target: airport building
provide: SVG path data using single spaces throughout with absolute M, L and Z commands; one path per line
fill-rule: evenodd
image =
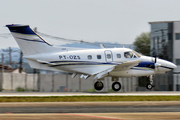
M 180 72 L 180 37 L 180 21 L 159 21 L 157 22 L 149 22 L 151 26 L 151 37 L 150 35 L 151 41 L 151 56 L 156 56 L 160 58 L 165 59 L 174 63 L 178 66 L 176 67 L 178 68 L 174 69 L 174 72 Z
M 176 73 L 176 76 L 179 76 L 180 70 L 180 21 L 157 21 L 153 22 L 149 22 L 149 23 L 151 27 L 151 37 L 150 35 L 151 45 L 150 49 L 151 51 L 151 56 L 156 56 L 163 59 L 170 61 L 176 64 L 177 66 L 177 68 L 167 74 L 170 76 L 168 78 L 168 90 L 180 90 L 179 87 L 180 89 L 179 81 L 175 80 L 176 78 L 177 77 L 173 77 Z

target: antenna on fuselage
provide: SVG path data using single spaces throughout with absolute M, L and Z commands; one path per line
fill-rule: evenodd
M 106 49 L 105 48 L 103 44 L 100 44 L 100 46 L 102 49 Z

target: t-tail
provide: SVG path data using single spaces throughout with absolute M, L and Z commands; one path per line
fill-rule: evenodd
M 62 52 L 67 51 L 66 48 L 58 47 L 53 46 L 48 43 L 31 29 L 29 26 L 30 25 L 23 25 L 14 24 L 10 25 L 6 25 L 9 29 L 11 32 L 11 33 L 15 39 L 23 53 L 25 58 L 29 61 L 28 62 L 32 68 L 40 69 L 53 70 L 57 70 L 52 68 L 45 65 L 41 64 L 41 62 L 40 62 L 44 52 L 46 54 L 47 53 L 57 52 Z
M 57 48 L 52 46 L 52 45 L 47 42 L 32 30 L 29 26 L 30 25 L 23 25 L 14 24 L 10 25 L 6 25 L 9 29 L 11 32 L 11 33 L 15 39 L 18 44 L 24 55 L 31 55 L 43 53 L 51 52 L 55 51 L 55 48 L 57 51 Z

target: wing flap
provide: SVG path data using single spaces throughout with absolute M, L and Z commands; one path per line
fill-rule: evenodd
M 100 79 L 108 75 L 108 73 L 112 71 L 114 68 L 113 66 L 112 68 L 110 68 L 101 72 L 97 74 L 96 75 L 93 79 Z

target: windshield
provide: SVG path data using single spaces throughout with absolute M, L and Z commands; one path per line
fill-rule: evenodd
M 138 53 L 134 51 L 127 51 L 129 52 L 124 52 L 124 57 L 127 58 L 138 58 L 142 56 Z
M 139 57 L 143 56 L 139 53 L 135 51 L 131 51 L 138 57 Z
M 125 58 L 132 58 L 133 57 L 133 53 L 129 51 L 130 52 L 125 52 L 124 55 Z

